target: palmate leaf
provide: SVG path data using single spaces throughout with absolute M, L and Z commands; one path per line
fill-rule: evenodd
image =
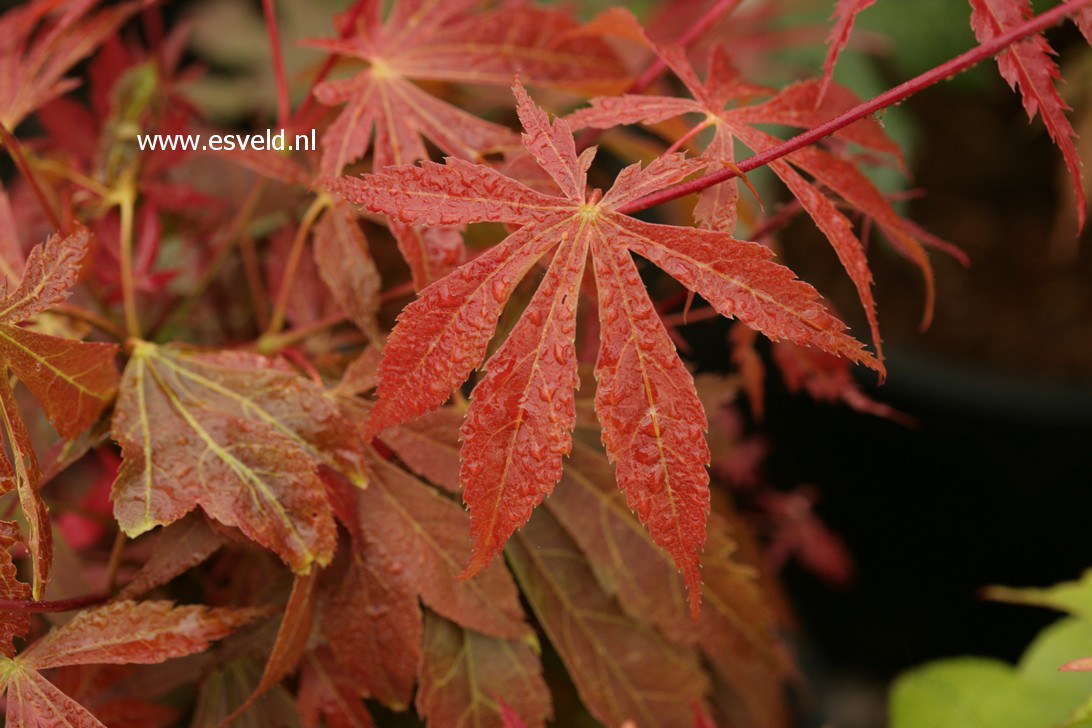
M 53 236 L 33 248 L 24 265 L 22 279 L 13 291 L 5 284 L 0 294 L 0 425 L 12 457 L 0 455 L 0 494 L 15 489 L 27 521 L 27 542 L 34 564 L 33 596 L 40 599 L 48 578 L 52 556 L 51 529 L 47 510 L 37 491 L 42 474 L 34 449 L 11 387 L 11 373 L 24 383 L 38 401 L 46 417 L 62 437 L 73 438 L 95 422 L 116 391 L 118 376 L 114 361 L 118 348 L 111 344 L 76 341 L 30 331 L 19 324 L 65 300 L 77 278 L 88 243 L 88 232 L 81 228 L 68 237 Z
M 478 728 L 507 728 L 502 702 L 530 728 L 543 728 L 552 714 L 549 689 L 542 676 L 542 669 L 537 656 L 528 644 L 482 634 L 459 626 L 429 611 L 426 613 L 419 688 L 416 699 L 417 712 L 433 726 L 474 726 Z
M 321 218 L 315 228 L 313 253 L 318 272 L 334 298 L 353 323 L 373 341 L 379 340 L 380 336 L 376 316 L 379 306 L 380 291 L 382 286 L 379 273 L 370 255 L 367 242 L 357 220 L 357 213 L 344 203 L 336 203 Z
M 341 670 L 326 650 L 318 650 L 305 656 L 301 670 L 300 686 L 295 700 L 302 724 L 308 728 L 320 725 L 320 715 L 331 728 L 373 728 L 375 724 L 358 696 L 358 685 L 354 683 L 350 675 Z
M 239 527 L 247 536 L 278 554 L 296 573 L 306 574 L 314 564 L 327 564 L 334 554 L 336 529 L 318 469 L 321 465 L 340 471 L 362 484 L 365 479 L 363 462 L 352 427 L 320 386 L 301 377 L 276 360 L 246 352 L 193 352 L 141 342 L 135 346 L 124 376 L 113 423 L 113 436 L 122 446 L 123 461 L 111 494 L 117 521 L 130 537 L 175 521 L 199 505 L 211 517 L 227 525 Z
M 484 633 L 511 639 L 526 638 L 531 632 L 524 620 L 515 585 L 503 564 L 494 564 L 474 579 L 455 579 L 469 555 L 470 545 L 466 530 L 466 515 L 458 505 L 396 466 L 378 457 L 371 460 L 373 477 L 366 489 L 358 493 L 360 526 L 370 550 L 374 550 L 376 563 L 389 572 L 406 572 L 407 578 L 427 606 L 452 621 Z
M 380 361 L 379 397 L 366 428 L 367 437 L 439 407 L 482 361 L 499 315 L 516 285 L 542 257 L 555 250 L 542 286 L 510 337 L 492 359 L 467 411 L 461 476 L 465 503 L 470 507 L 474 552 L 466 576 L 482 570 L 560 478 L 562 457 L 570 450 L 576 365 L 574 314 L 578 283 L 589 250 L 593 256 L 602 330 L 596 406 L 609 456 L 616 462 L 619 485 L 657 542 L 669 551 L 686 577 L 695 615 L 700 597 L 698 554 L 704 542 L 709 499 L 704 415 L 691 382 L 641 282 L 628 250 L 647 258 L 709 301 L 722 314 L 736 317 L 774 338 L 809 344 L 875 367 L 878 363 L 819 302 L 817 292 L 771 260 L 769 250 L 722 233 L 643 223 L 614 210 L 645 192 L 680 180 L 705 164 L 671 155 L 643 168 L 626 168 L 605 196 L 585 193 L 585 173 L 594 151 L 577 156 L 569 125 L 561 119 L 551 123 L 518 83 L 515 88 L 526 148 L 566 194 L 557 196 L 536 192 L 490 168 L 455 159 L 332 181 L 330 188 L 350 200 L 408 223 L 432 226 L 495 220 L 522 226 L 501 243 L 427 289 L 402 312 Z
M 416 593 L 405 569 L 393 570 L 383 564 L 376 549 L 355 536 L 324 574 L 320 588 L 320 624 L 329 652 L 339 671 L 347 678 L 356 696 L 370 696 L 395 709 L 404 709 L 410 702 L 420 655 L 423 624 Z
M 670 644 L 653 628 L 627 616 L 599 585 L 578 547 L 546 510 L 539 510 L 529 524 L 513 539 L 506 552 L 523 591 L 550 640 L 564 662 L 585 706 L 597 720 L 609 726 L 620 726 L 628 720 L 649 728 L 692 725 L 695 706 L 700 706 L 710 685 L 693 652 Z
M 62 626 L 54 629 L 17 657 L 0 658 L 0 689 L 7 692 L 7 724 L 11 726 L 48 726 L 63 725 L 102 728 L 103 724 L 86 709 L 44 678 L 38 671 L 63 666 L 90 664 L 152 664 L 206 650 L 210 644 L 266 613 L 262 608 L 210 608 L 202 606 L 175 606 L 169 602 L 153 601 L 140 603 L 121 601 L 78 614 Z
M 206 560 L 224 544 L 225 538 L 210 527 L 205 518 L 197 514 L 191 514 L 159 531 L 152 555 L 119 593 L 120 598 L 131 599 L 144 594 L 156 587 L 169 581 Z
M 382 2 L 371 2 L 364 19 L 348 38 L 312 41 L 317 47 L 367 62 L 369 67 L 350 78 L 323 82 L 314 91 L 321 103 L 346 106 L 322 137 L 321 173 L 334 176 L 373 147 L 373 170 L 429 159 L 425 138 L 451 156 L 482 162 L 486 153 L 519 146 L 517 137 L 506 127 L 481 119 L 420 89 L 411 79 L 483 84 L 507 84 L 519 73 L 530 82 L 573 88 L 618 88 L 624 81 L 624 72 L 608 45 L 596 38 L 572 34 L 577 24 L 563 12 L 522 3 L 508 4 L 481 14 L 479 0 L 411 0 L 395 3 L 385 23 L 380 18 Z M 449 227 L 423 230 L 392 219 L 390 226 L 419 289 L 448 273 L 462 261 L 464 253 L 460 231 Z
M 118 28 L 140 5 L 135 2 L 118 4 L 101 10 L 95 10 L 96 0 L 79 0 L 75 2 L 61 2 L 57 0 L 35 0 L 0 16 L 0 122 L 11 131 L 33 111 L 77 84 L 63 77 L 72 67 L 90 54 Z
M 81 228 L 68 237 L 53 236 L 33 249 L 27 258 L 21 283 L 12 291 L 4 290 L 0 300 L 0 361 L 26 385 L 38 401 L 51 424 L 64 438 L 73 438 L 93 423 L 112 399 L 117 388 L 118 376 L 114 361 L 118 348 L 111 344 L 74 341 L 37 333 L 18 326 L 24 320 L 65 300 L 78 277 L 81 261 L 87 250 L 89 233 Z
M 857 100 L 843 88 L 818 82 L 798 82 L 777 93 L 745 82 L 720 48 L 712 50 L 706 80 L 701 82 L 682 50 L 658 47 L 657 52 L 683 82 L 694 99 L 636 95 L 594 98 L 587 108 L 577 110 L 566 118 L 575 126 L 607 129 L 622 124 L 652 124 L 687 113 L 702 114 L 716 132 L 702 155 L 713 170 L 734 164 L 735 139 L 759 153 L 781 142 L 755 124 L 782 124 L 805 128 L 817 125 L 853 106 Z M 806 147 L 768 165 L 786 185 L 828 239 L 855 286 L 869 322 L 878 357 L 882 362 L 882 345 L 872 288 L 872 277 L 864 248 L 847 217 L 819 186 L 825 187 L 874 220 L 895 246 L 922 269 L 926 285 L 925 323 L 931 319 L 934 295 L 933 273 L 923 247 L 872 182 L 852 163 L 816 147 Z M 737 219 L 738 186 L 735 178 L 702 191 L 694 215 L 703 227 L 732 233 Z M 900 151 L 873 121 L 860 121 L 837 132 L 842 139 L 897 158 Z M 752 97 L 774 94 L 762 103 L 746 104 Z M 809 182 L 800 171 L 815 179 Z
M 1073 183 L 1077 205 L 1079 229 L 1083 229 L 1086 218 L 1086 202 L 1081 173 L 1081 159 L 1075 141 L 1076 133 L 1065 114 L 1069 109 L 1058 93 L 1054 82 L 1061 77 L 1057 65 L 1051 56 L 1055 53 L 1041 33 L 1014 44 L 997 56 L 998 67 L 1002 76 L 1012 89 L 1019 88 L 1029 120 L 1040 114 L 1051 138 L 1060 149 Z M 971 25 L 979 41 L 985 42 L 1018 25 L 1034 15 L 1030 0 L 969 0 L 972 10 Z M 1077 22 L 1092 44 L 1092 19 L 1086 7 Z
M 740 706 L 738 723 L 750 726 L 783 726 L 786 709 L 782 686 L 790 671 L 787 654 L 777 635 L 774 616 L 759 588 L 753 570 L 737 562 L 733 540 L 722 518 L 712 513 L 703 576 L 704 605 L 697 623 L 687 617 L 685 586 L 669 559 L 634 518 L 615 487 L 608 461 L 591 448 L 576 442 L 560 486 L 546 503 L 549 511 L 580 548 L 602 589 L 616 599 L 623 612 L 642 623 L 656 626 L 672 643 L 701 648 L 726 686 L 724 693 Z
M 252 692 L 233 712 L 224 723 L 229 723 L 244 713 L 266 693 L 294 671 L 308 647 L 314 624 L 318 575 L 313 571 L 307 574 L 295 576 L 273 646 L 265 663 L 260 679 Z

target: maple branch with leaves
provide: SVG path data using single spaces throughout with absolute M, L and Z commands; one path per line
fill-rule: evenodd
M 1043 32 L 1066 17 L 1092 43 L 1092 0 L 1068 0 L 1036 16 L 1027 0 L 969 0 L 976 47 L 864 103 L 833 77 L 866 0 L 835 0 L 822 68 L 793 83 L 770 67 L 777 48 L 811 41 L 770 21 L 796 0 L 667 0 L 642 21 L 621 4 L 584 23 L 567 8 L 495 0 L 359 0 L 334 17 L 269 0 L 227 16 L 217 3 L 182 21 L 156 3 L 32 0 L 0 15 L 0 141 L 16 167 L 0 188 L 0 498 L 0 688 L 11 725 L 219 724 L 374 726 L 376 708 L 415 712 L 430 726 L 516 728 L 594 721 L 610 726 L 789 726 L 798 675 L 775 571 L 791 555 L 832 583 L 854 573 L 846 548 L 813 511 L 817 491 L 728 493 L 724 473 L 725 416 L 760 426 L 768 363 L 792 390 L 904 424 L 911 418 L 868 396 L 852 375 L 857 364 L 886 376 L 870 239 L 881 238 L 922 276 L 927 325 L 937 290 L 929 251 L 966 256 L 904 215 L 867 173 L 874 163 L 903 170 L 903 152 L 878 122 L 881 111 L 990 57 L 1061 151 L 1083 227 L 1085 198 L 1074 131 L 1054 82 L 1061 76 Z M 821 294 L 778 258 L 786 222 L 797 217 L 815 224 L 853 285 L 872 342 L 866 346 Z M 200 150 L 140 144 L 143 135 L 177 137 L 257 123 L 318 130 L 318 150 Z M 684 325 L 730 318 L 733 373 L 693 375 Z M 748 174 L 763 166 L 792 199 L 767 215 Z M 550 670 L 563 670 L 578 699 L 554 702 Z M 223 68 L 252 48 L 262 49 L 253 69 Z M 219 33 L 239 56 L 203 56 Z M 45 622 L 40 614 L 74 612 L 69 622 Z M 226 90 L 215 83 L 238 71 L 243 82 Z M 323 37 L 299 37 L 312 21 Z M 559 660 L 542 661 L 544 639 Z

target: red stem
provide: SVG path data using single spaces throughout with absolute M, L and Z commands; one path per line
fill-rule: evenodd
M 719 18 L 732 12 L 742 0 L 720 0 L 715 3 L 686 30 L 675 42 L 679 47 L 686 48 L 707 31 Z M 641 93 L 667 70 L 667 64 L 658 57 L 623 92 L 631 95 Z M 599 129 L 587 129 L 576 140 L 577 151 L 582 151 L 592 145 L 602 134 L 605 130 Z
M 21 144 L 4 124 L 0 122 L 0 142 L 8 151 L 17 168 L 30 186 L 41 207 L 55 228 L 60 231 L 65 228 L 58 212 L 50 199 L 46 194 L 37 177 L 23 153 Z
M 0 611 L 15 611 L 40 613 L 45 612 L 61 612 L 72 611 L 98 605 L 107 602 L 111 597 L 111 593 L 97 593 L 68 599 L 49 601 L 31 601 L 0 599 Z
M 703 130 L 711 126 L 711 122 L 706 121 L 696 125 L 674 142 L 661 154 L 661 158 L 666 157 L 675 152 Z
M 282 50 L 281 42 L 273 0 L 261 0 L 271 47 L 273 65 L 277 89 L 278 121 L 279 127 L 284 128 L 290 117 L 290 100 Z
M 1067 1 L 978 46 L 824 123 L 740 162 L 735 169 L 726 168 L 664 189 L 635 200 L 620 208 L 619 212 L 630 213 L 649 208 L 710 187 L 767 164 L 831 135 L 851 124 L 899 102 L 925 88 L 954 75 L 1004 50 L 1009 46 L 1054 24 L 1083 7 L 1092 6 L 1092 0 L 1065 0 Z

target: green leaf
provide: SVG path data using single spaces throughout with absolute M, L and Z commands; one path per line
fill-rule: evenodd
M 1067 618 L 1046 629 L 1029 648 L 1017 668 L 997 660 L 967 657 L 934 662 L 905 674 L 894 685 L 891 702 L 891 728 L 935 728 L 941 726 L 958 726 L 964 728 L 1051 728 L 1072 718 L 1080 722 L 1064 723 L 1069 726 L 1085 724 L 1078 714 L 1092 692 L 1092 674 L 1079 672 L 1059 672 L 1058 668 L 1069 659 L 1092 652 L 1092 622 Z

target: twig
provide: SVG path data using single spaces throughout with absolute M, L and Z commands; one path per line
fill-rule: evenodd
M 728 168 L 660 190 L 633 201 L 620 208 L 619 212 L 630 213 L 649 208 L 710 187 L 772 162 L 835 133 L 853 123 L 899 102 L 925 88 L 959 73 L 983 60 L 999 53 L 1014 43 L 1043 30 L 1082 8 L 1092 5 L 1092 0 L 1068 0 L 1054 8 L 1030 19 L 1018 26 L 886 92 L 875 97 L 824 123 L 738 163 L 737 168 Z
M 83 321 L 103 331 L 120 342 L 127 337 L 124 330 L 115 323 L 104 316 L 79 306 L 68 303 L 61 303 L 53 306 L 50 312 Z
M 16 166 L 31 188 L 41 207 L 54 227 L 59 231 L 64 228 L 60 214 L 46 193 L 35 173 L 29 164 L 19 141 L 4 124 L 0 122 L 0 142 L 6 147 Z
M 131 185 L 127 185 L 119 194 L 120 234 L 120 273 L 123 298 L 123 307 L 127 336 L 140 339 L 141 333 L 139 318 L 136 305 L 135 282 L 132 268 L 134 237 L 134 223 L 135 191 Z
M 306 211 L 296 231 L 281 280 L 270 321 L 265 333 L 272 335 L 277 334 L 283 326 L 285 314 L 292 287 L 309 233 L 313 225 L 329 202 L 329 198 L 320 195 L 314 199 Z
M 283 129 L 289 120 L 291 111 L 288 85 L 285 71 L 283 53 L 274 4 L 272 0 L 262 0 L 262 6 L 270 42 L 274 74 L 276 82 L 278 113 L 278 124 Z
M 263 354 L 271 354 L 301 341 L 316 333 L 336 326 L 347 321 L 345 314 L 341 312 L 337 312 L 280 334 L 266 335 L 260 338 L 257 343 L 257 350 Z

